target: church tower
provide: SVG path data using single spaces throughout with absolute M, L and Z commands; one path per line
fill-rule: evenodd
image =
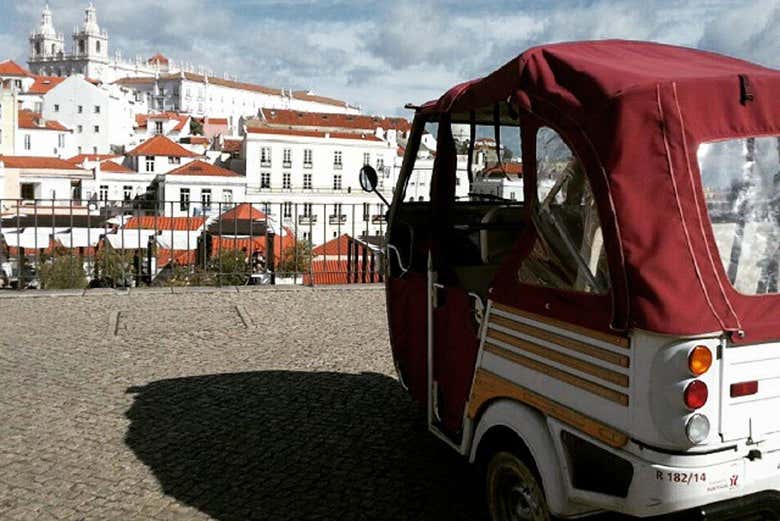
M 106 31 L 101 31 L 98 25 L 96 10 L 91 2 L 85 12 L 84 22 L 80 30 L 74 33 L 73 38 L 73 56 L 84 65 L 74 72 L 84 73 L 87 77 L 96 78 L 101 78 L 105 64 L 108 62 L 108 36 Z
M 64 51 L 64 38 L 62 34 L 57 34 L 53 25 L 52 14 L 47 3 L 42 12 L 40 26 L 31 35 L 29 39 L 31 60 L 42 60 L 51 59 L 62 55 Z

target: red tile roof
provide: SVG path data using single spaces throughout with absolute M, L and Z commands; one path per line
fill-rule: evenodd
M 48 76 L 35 76 L 35 80 L 27 92 L 29 94 L 45 94 L 58 85 L 65 79 L 64 77 Z
M 169 60 L 165 56 L 158 52 L 147 61 L 148 64 L 158 64 L 165 65 L 169 64 Z
M 48 130 L 64 132 L 69 132 L 70 130 L 59 122 L 52 120 L 44 120 L 41 115 L 30 110 L 24 109 L 18 110 L 18 128 L 25 129 Z
M 75 165 L 80 165 L 87 161 L 103 161 L 109 159 L 114 159 L 122 156 L 112 154 L 80 154 L 67 159 L 65 160 Z
M 408 131 L 412 128 L 409 121 L 403 118 L 395 117 L 383 117 L 367 115 L 353 115 L 295 111 L 289 110 L 263 108 L 262 113 L 263 119 L 268 126 L 281 126 L 289 128 L 294 127 L 333 128 L 339 128 L 369 131 L 372 133 L 378 128 Z
M 510 176 L 521 177 L 523 173 L 523 168 L 522 163 L 514 162 L 507 162 L 500 164 L 496 164 L 489 166 L 478 173 L 478 175 L 485 177 L 494 177 L 495 175 L 504 176 Z
M 0 62 L 0 76 L 9 76 L 30 77 L 34 76 L 30 72 L 22 67 L 12 60 L 8 59 Z
M 224 139 L 222 147 L 222 151 L 228 153 L 239 153 L 241 150 L 242 140 L 238 139 Z
M 266 220 L 267 218 L 266 214 L 253 206 L 251 203 L 242 203 L 223 213 L 221 217 L 222 221 L 229 220 Z
M 203 136 L 189 136 L 188 138 L 184 138 L 182 139 L 187 139 L 189 140 L 189 144 L 198 145 L 208 145 L 209 143 L 209 139 Z
M 39 169 L 72 170 L 83 171 L 82 169 L 69 162 L 62 159 L 51 157 L 14 156 L 6 156 L 0 155 L 0 160 L 6 168 Z
M 240 175 L 233 171 L 222 168 L 200 160 L 195 160 L 168 172 L 166 175 L 212 176 L 227 177 L 237 177 Z
M 133 156 L 158 156 L 181 157 L 198 157 L 198 154 L 188 150 L 164 136 L 158 135 L 145 141 L 129 152 L 128 155 Z
M 161 248 L 158 248 L 156 256 L 158 265 L 163 267 L 172 261 L 176 264 L 181 266 L 192 265 L 196 263 L 197 253 L 195 250 L 173 250 Z
M 101 161 L 100 166 L 101 171 L 105 172 L 120 173 L 136 173 L 134 170 L 110 160 L 104 160 L 106 161 Z
M 354 240 L 347 234 L 343 234 L 338 237 L 314 248 L 311 253 L 315 256 L 325 255 L 332 256 L 340 255 L 346 257 L 349 253 L 349 244 Z
M 194 231 L 200 229 L 206 221 L 206 217 L 174 217 L 152 216 L 131 217 L 125 224 L 124 229 L 138 229 L 174 231 Z
M 207 117 L 204 122 L 204 124 L 211 125 L 218 125 L 227 126 L 228 124 L 228 119 L 226 118 L 215 118 Z
M 338 132 L 331 132 L 308 130 L 277 128 L 251 126 L 253 127 L 247 127 L 246 132 L 253 134 L 284 135 L 288 136 L 339 139 L 344 139 L 359 140 L 381 142 L 381 139 L 372 134 L 364 133 Z
M 311 274 L 304 274 L 303 279 L 303 285 L 320 285 L 343 284 L 354 283 L 357 271 L 357 281 L 362 282 L 363 263 L 360 261 L 353 263 L 350 271 L 350 264 L 348 260 L 313 260 L 311 263 Z M 381 274 L 377 263 L 374 268 L 374 273 L 370 272 L 370 265 L 366 266 L 366 282 L 380 282 L 379 278 Z
M 262 236 L 249 238 L 247 237 L 236 237 L 228 235 L 212 235 L 212 255 L 217 253 L 223 248 L 228 251 L 241 251 L 246 248 L 247 254 L 257 252 L 266 253 L 266 237 Z M 293 234 L 286 234 L 283 238 L 278 235 L 274 235 L 274 257 L 277 263 L 280 261 L 284 252 L 289 248 L 294 245 L 295 241 Z

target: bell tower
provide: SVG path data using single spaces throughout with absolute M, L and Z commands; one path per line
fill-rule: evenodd
M 86 60 L 86 66 L 83 72 L 89 77 L 100 77 L 101 68 L 99 64 L 108 62 L 108 36 L 106 31 L 101 31 L 98 24 L 96 10 L 91 2 L 85 11 L 84 22 L 80 30 L 74 32 L 73 39 L 73 53 L 76 58 L 80 60 Z
M 53 23 L 52 14 L 47 3 L 41 14 L 41 22 L 37 30 L 32 33 L 29 38 L 30 46 L 30 61 L 33 62 L 40 60 L 51 59 L 62 55 L 64 51 L 64 38 L 62 34 L 56 33 Z

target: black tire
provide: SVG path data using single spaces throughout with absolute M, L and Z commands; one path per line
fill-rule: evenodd
M 542 487 L 536 474 L 529 465 L 513 453 L 505 451 L 499 451 L 492 456 L 487 465 L 485 476 L 487 507 L 492 521 L 550 521 L 551 517 Z

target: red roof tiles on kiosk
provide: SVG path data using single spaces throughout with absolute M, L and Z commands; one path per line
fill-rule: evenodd
M 152 216 L 140 216 L 138 217 L 131 217 L 125 224 L 124 229 L 138 229 L 175 231 L 194 231 L 200 229 L 205 223 L 206 217 L 174 217 Z

